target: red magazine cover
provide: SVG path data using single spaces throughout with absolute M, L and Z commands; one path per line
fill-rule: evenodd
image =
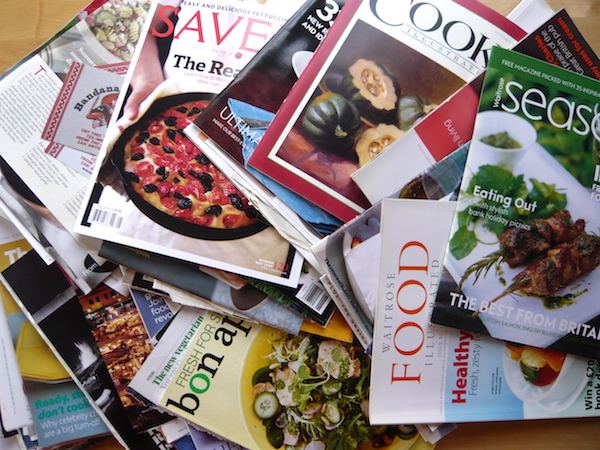
M 479 74 L 485 67 L 489 50 L 493 45 L 511 47 L 525 35 L 524 31 L 503 16 L 476 1 L 438 0 L 399 7 L 396 3 L 381 0 L 362 3 L 355 15 L 348 19 L 338 18 L 267 130 L 247 163 L 297 192 L 327 211 L 345 221 L 349 220 L 371 205 L 350 176 L 409 129 L 422 117 Z

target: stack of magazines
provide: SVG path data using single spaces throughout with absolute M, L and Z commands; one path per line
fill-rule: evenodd
M 111 435 L 127 449 L 431 449 L 460 423 L 599 416 L 600 308 L 596 302 L 600 283 L 600 60 L 565 9 L 554 11 L 542 0 L 524 0 L 506 17 L 475 0 L 432 0 L 425 2 L 369 0 L 95 0 L 49 41 L 5 73 L 0 84 L 0 241 L 6 260 L 0 260 L 2 361 L 9 381 L 0 390 L 0 411 L 5 438 L 27 449 L 84 447 Z

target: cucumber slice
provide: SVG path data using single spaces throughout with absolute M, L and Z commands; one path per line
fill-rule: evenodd
M 326 395 L 326 396 L 330 396 L 336 394 L 340 391 L 342 387 L 342 382 L 339 380 L 335 379 L 331 379 L 321 386 L 322 393 Z
M 253 405 L 253 409 L 255 413 L 259 418 L 264 420 L 269 419 L 275 416 L 279 409 L 280 405 L 276 395 L 272 392 L 262 392 L 256 396 Z
M 337 424 L 341 422 L 343 418 L 343 414 L 339 407 L 335 404 L 331 402 L 327 402 L 325 405 L 324 415 L 329 421 L 332 426 Z
M 397 428 L 397 432 L 398 436 L 402 439 L 410 439 L 416 435 L 417 431 L 417 429 L 415 425 L 398 425 Z

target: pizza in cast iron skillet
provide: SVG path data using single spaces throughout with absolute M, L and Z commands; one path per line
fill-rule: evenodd
M 123 178 L 140 198 L 157 209 L 171 216 L 193 224 L 216 229 L 234 230 L 256 224 L 258 213 L 243 195 L 185 135 L 182 130 L 192 122 L 203 110 L 209 104 L 210 100 L 195 100 L 172 106 L 138 123 L 133 132 L 124 144 L 123 153 Z

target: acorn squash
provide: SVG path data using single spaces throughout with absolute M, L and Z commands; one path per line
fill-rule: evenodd
M 425 98 L 415 94 L 402 95 L 399 101 L 398 110 L 398 124 L 401 130 L 406 131 L 411 128 L 420 119 L 437 107 L 437 106 Z
M 355 106 L 341 95 L 333 92 L 327 92 L 315 98 L 308 106 L 302 120 L 302 126 L 307 138 L 313 142 L 338 155 L 343 155 L 352 147 L 361 128 L 360 116 Z
M 361 117 L 375 124 L 382 123 L 395 123 L 397 106 L 401 91 L 398 82 L 392 73 L 382 65 L 370 60 L 360 59 L 349 67 L 348 72 L 338 86 L 338 91 L 357 106 Z
M 394 125 L 384 124 L 379 124 L 378 126 L 365 130 L 361 137 L 357 141 L 355 150 L 358 156 L 359 161 L 358 163 L 360 168 L 378 155 L 393 142 L 403 134 L 404 132 Z

